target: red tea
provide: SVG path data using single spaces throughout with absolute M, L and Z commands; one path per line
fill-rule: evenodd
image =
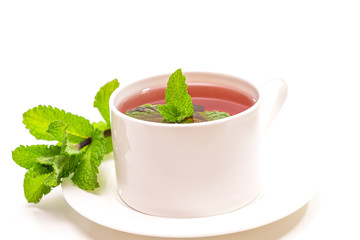
M 194 84 L 188 83 L 188 91 L 192 98 L 193 105 L 199 105 L 203 106 L 205 111 L 215 111 L 226 112 L 232 115 L 239 113 L 251 107 L 256 101 L 243 93 L 224 86 L 209 84 Z M 133 96 L 118 106 L 118 109 L 123 113 L 142 105 L 146 104 L 150 104 L 154 105 L 159 104 L 165 104 L 165 91 L 166 87 L 158 87 L 160 88 L 145 89 L 138 94 Z

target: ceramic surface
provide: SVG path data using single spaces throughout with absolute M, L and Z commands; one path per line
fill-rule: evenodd
M 202 83 L 223 85 L 241 91 L 254 100 L 255 104 L 250 108 L 236 115 L 223 119 L 204 123 L 182 124 L 168 124 L 148 122 L 132 118 L 118 111 L 116 107 L 130 96 L 140 92 L 145 89 L 166 85 L 169 75 L 157 76 L 139 81 L 117 90 L 112 95 L 110 101 L 112 132 L 116 174 L 119 193 L 124 202 L 136 210 L 152 215 L 166 217 L 200 217 L 221 214 L 241 208 L 256 198 L 262 189 L 259 162 L 259 156 L 263 135 L 265 130 L 279 110 L 285 99 L 287 91 L 286 84 L 281 80 L 270 80 L 265 86 L 275 86 L 276 93 L 264 114 L 263 105 L 268 99 L 264 99 L 262 91 L 249 82 L 235 77 L 222 74 L 208 73 L 185 73 L 188 83 Z

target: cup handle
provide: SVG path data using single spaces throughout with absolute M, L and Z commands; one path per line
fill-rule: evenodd
M 264 97 L 264 114 L 265 112 L 264 131 L 266 132 L 274 119 L 279 112 L 285 101 L 287 97 L 288 89 L 286 82 L 281 79 L 275 78 L 269 80 L 263 84 L 262 88 L 262 92 Z

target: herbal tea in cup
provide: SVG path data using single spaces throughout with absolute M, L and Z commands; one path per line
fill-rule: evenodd
M 200 84 L 188 84 L 188 91 L 191 96 L 194 107 L 193 122 L 204 122 L 219 119 L 237 114 L 251 107 L 255 103 L 253 99 L 240 92 L 227 87 L 224 87 L 220 85 Z M 146 91 L 133 96 L 123 103 L 118 106 L 118 110 L 132 117 L 153 122 L 164 122 L 164 119 L 157 109 L 158 106 L 165 104 L 165 87 L 158 87 L 160 88 L 149 89 Z M 184 121 L 184 123 L 189 123 L 189 121 Z
M 170 75 L 161 75 L 138 81 L 116 90 L 112 95 L 110 101 L 112 134 L 116 173 L 119 193 L 123 201 L 131 207 L 146 214 L 167 217 L 199 217 L 225 213 L 239 208 L 254 200 L 261 190 L 259 162 L 259 151 L 264 130 L 279 110 L 286 97 L 287 89 L 285 83 L 280 80 L 271 80 L 267 83 L 278 87 L 278 93 L 267 115 L 263 111 L 263 104 L 265 100 L 261 91 L 251 83 L 236 77 L 222 74 L 196 72 L 182 73 L 180 69 Z

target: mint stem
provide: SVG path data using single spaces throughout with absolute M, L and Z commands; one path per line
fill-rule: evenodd
M 92 141 L 92 137 L 90 137 L 75 145 L 75 147 L 79 150 L 80 150 L 84 147 L 90 144 L 91 144 Z M 104 136 L 104 137 L 108 137 L 111 136 L 111 129 L 108 129 L 103 132 Z

